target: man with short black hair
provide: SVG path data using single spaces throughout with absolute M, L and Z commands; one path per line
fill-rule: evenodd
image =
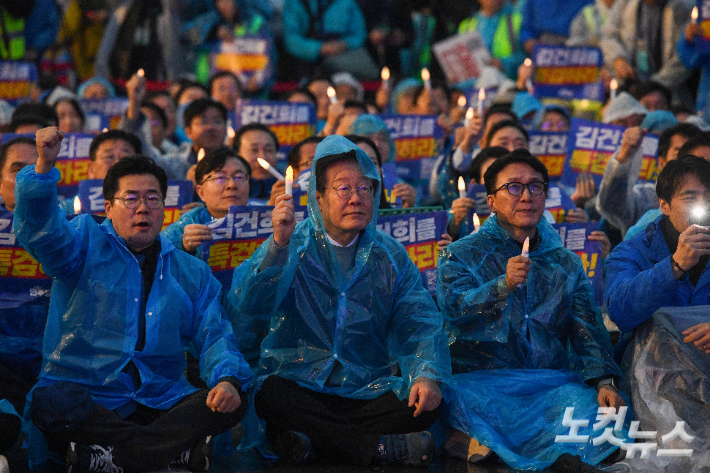
M 73 473 L 92 472 L 150 471 L 182 466 L 195 471 L 208 471 L 212 437 L 238 424 L 246 408 L 242 398 L 252 376 L 218 302 L 220 286 L 205 263 L 177 249 L 167 239 L 159 236 L 164 218 L 164 200 L 167 190 L 167 176 L 151 159 L 140 156 L 125 157 L 108 170 L 103 186 L 107 219 L 100 225 L 89 215 L 82 215 L 69 222 L 62 218 L 57 205 L 56 186 L 60 172 L 53 167 L 64 135 L 54 127 L 37 132 L 38 164 L 19 173 L 17 185 L 16 230 L 18 241 L 41 263 L 45 272 L 53 277 L 52 302 L 43 344 L 44 365 L 37 385 L 32 394 L 31 419 L 48 440 L 49 448 L 59 455 L 67 451 L 67 465 Z M 200 359 L 201 377 L 210 388 L 199 390 L 190 385 L 182 374 L 185 368 L 184 350 L 189 347 Z
M 260 123 L 250 123 L 239 128 L 236 132 L 233 142 L 233 147 L 238 154 L 247 160 L 252 170 L 252 175 L 250 181 L 250 198 L 266 201 L 270 198 L 271 188 L 278 180 L 259 164 L 258 158 L 262 158 L 275 168 L 277 164 L 277 153 L 280 147 L 276 134 L 267 126 Z
M 400 243 L 376 229 L 380 177 L 375 165 L 364 151 L 342 136 L 330 136 L 317 145 L 308 192 L 309 218 L 296 226 L 292 195 L 278 196 L 272 215 L 274 233 L 251 257 L 235 270 L 229 299 L 242 317 L 271 320 L 271 329 L 261 344 L 261 376 L 257 381 L 254 402 L 256 414 L 265 421 L 266 433 L 282 460 L 298 463 L 322 456 L 353 464 L 392 463 L 422 466 L 432 461 L 435 451 L 434 439 L 428 431 L 440 412 L 441 395 L 438 383 L 447 381 L 450 371 L 447 341 L 441 317 L 422 283 L 421 275 Z
M 17 137 L 0 146 L 0 196 L 3 200 L 0 203 L 0 209 L 3 207 L 8 210 L 14 210 L 15 202 L 15 179 L 18 172 L 26 166 L 31 165 L 36 163 L 37 159 L 36 145 L 35 140 L 29 137 Z

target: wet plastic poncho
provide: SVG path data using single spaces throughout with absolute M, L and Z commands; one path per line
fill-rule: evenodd
M 354 122 L 350 125 L 348 133 L 365 136 L 381 132 L 385 132 L 389 143 L 390 151 L 389 156 L 382 156 L 383 163 L 382 164 L 395 162 L 396 154 L 396 150 L 394 142 L 391 137 L 389 130 L 385 122 L 380 118 L 374 115 L 368 114 L 364 114 L 357 117 Z
M 400 399 L 406 398 L 415 379 L 425 377 L 437 381 L 446 381 L 450 374 L 450 360 L 441 316 L 422 283 L 420 273 L 400 243 L 376 229 L 378 199 L 372 199 L 373 218 L 365 230 L 361 232 L 354 266 L 346 276 L 342 276 L 333 248 L 326 235 L 316 196 L 316 179 L 310 179 L 308 191 L 308 218 L 297 225 L 289 243 L 287 263 L 259 270 L 272 237 L 235 270 L 230 297 L 240 315 L 271 319 L 270 334 L 263 340 L 256 384 L 272 373 L 292 380 L 309 389 L 355 399 L 374 399 L 392 390 Z M 379 193 L 380 177 L 375 165 L 361 149 L 342 136 L 330 136 L 318 145 L 311 169 L 315 175 L 316 164 L 321 158 L 354 150 L 363 173 L 375 182 Z M 339 383 L 335 386 L 326 382 L 337 367 Z
M 205 207 L 197 207 L 181 215 L 179 219 L 164 229 L 160 234 L 170 240 L 177 249 L 184 250 L 182 242 L 184 231 L 186 226 L 192 224 L 201 224 L 205 225 L 210 223 L 215 220 Z M 201 259 L 202 255 L 201 251 L 198 250 L 195 256 Z
M 710 356 L 702 352 L 691 343 L 684 343 L 682 331 L 710 320 L 710 305 L 690 307 L 665 307 L 654 313 L 652 317 L 635 329 L 632 343 L 627 348 L 622 365 L 625 376 L 620 388 L 631 395 L 634 411 L 640 423 L 639 431 L 657 431 L 656 437 L 646 441 L 657 443 L 657 449 L 693 449 L 692 456 L 678 458 L 660 457 L 652 452 L 651 458 L 630 460 L 623 461 L 633 472 L 698 473 L 706 471 L 710 463 L 710 393 L 707 388 L 710 375 Z M 677 422 L 685 422 L 684 431 L 695 439 L 689 444 L 678 438 L 664 443 L 661 438 L 675 429 Z
M 562 246 L 560 237 L 544 219 L 536 226 L 543 242 L 529 256 L 533 264 L 526 284 L 507 295 L 499 289 L 504 285 L 506 266 L 509 259 L 521 253 L 521 248 L 497 222 L 497 216 L 488 218 L 477 234 L 470 235 L 446 247 L 442 252 L 438 262 L 437 299 L 454 342 L 450 345 L 454 380 L 446 415 L 448 425 L 464 432 L 490 448 L 512 467 L 524 469 L 541 469 L 547 467 L 563 453 L 580 454 L 587 463 L 597 463 L 617 448 L 607 443 L 594 448 L 591 444 L 555 443 L 555 436 L 569 434 L 569 428 L 562 425 L 565 407 L 575 407 L 574 418 L 595 420 L 598 407 L 596 388 L 585 385 L 584 381 L 604 376 L 621 374 L 612 357 L 612 347 L 601 316 L 594 302 L 593 292 L 579 257 Z
M 162 238 L 155 279 L 146 303 L 146 341 L 143 351 L 136 351 L 142 279 L 138 262 L 115 232 L 110 219 L 99 226 L 90 215 L 81 215 L 68 223 L 57 206 L 56 183 L 61 176 L 55 167 L 47 174 L 38 174 L 29 166 L 18 173 L 15 229 L 18 240 L 42 265 L 45 272 L 54 278 L 47 326 L 43 343 L 43 366 L 38 386 L 44 386 L 68 379 L 88 386 L 95 401 L 110 409 L 116 409 L 131 400 L 152 408 L 167 409 L 196 390 L 182 375 L 185 365 L 183 351 L 188 345 L 200 354 L 200 369 L 203 380 L 212 388 L 223 377 L 236 376 L 246 390 L 252 378 L 251 371 L 239 352 L 230 326 L 223 318 L 218 299 L 220 286 L 204 263 L 176 249 L 166 238 Z M 143 384 L 136 390 L 129 375 L 122 371 L 131 360 L 137 368 Z

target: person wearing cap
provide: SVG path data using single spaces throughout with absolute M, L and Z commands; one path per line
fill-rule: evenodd
M 613 359 L 611 341 L 595 302 L 591 284 L 579 256 L 563 246 L 559 234 L 543 217 L 549 181 L 545 165 L 525 149 L 518 149 L 494 160 L 484 174 L 488 205 L 492 213 L 478 231 L 445 247 L 440 254 L 437 270 L 437 300 L 449 333 L 454 381 L 447 395 L 446 424 L 451 428 L 445 447 L 447 454 L 470 461 L 481 460 L 493 451 L 511 467 L 525 470 L 580 471 L 601 473 L 588 465 L 598 463 L 619 448 L 609 443 L 598 445 L 555 442 L 556 435 L 566 435 L 570 429 L 563 425 L 566 407 L 575 407 L 574 418 L 595 419 L 599 407 L 618 407 L 626 405 L 615 386 L 621 373 Z
M 363 150 L 343 136 L 332 135 L 317 145 L 308 192 L 308 218 L 296 225 L 292 195 L 278 196 L 272 215 L 274 234 L 234 271 L 230 300 L 243 319 L 232 323 L 239 327 L 248 317 L 270 320 L 270 331 L 261 344 L 260 368 L 253 392 L 255 412 L 281 460 L 298 464 L 318 457 L 364 466 L 381 463 L 424 465 L 432 462 L 436 447 L 429 430 L 441 411 L 440 383 L 448 381 L 450 369 L 447 339 L 439 312 L 422 283 L 421 275 L 400 243 L 376 228 L 381 180 L 375 164 Z

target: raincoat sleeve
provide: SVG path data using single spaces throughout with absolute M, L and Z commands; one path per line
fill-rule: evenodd
M 399 366 L 403 377 L 408 381 L 408 391 L 416 379 L 424 377 L 439 382 L 444 382 L 451 376 L 451 365 L 447 339 L 443 326 L 443 320 L 428 292 L 423 286 L 420 272 L 405 254 L 402 263 L 403 268 L 398 275 L 395 300 L 393 306 L 394 333 Z
M 202 379 L 206 382 L 209 387 L 214 387 L 222 378 L 234 376 L 241 382 L 243 391 L 247 390 L 252 379 L 252 373 L 246 361 L 238 349 L 238 343 L 233 333 L 231 324 L 227 321 L 219 301 L 221 287 L 217 280 L 204 268 L 202 288 L 195 305 L 195 309 L 197 314 L 195 331 L 193 342 L 200 354 L 200 371 Z
M 669 294 L 675 294 L 689 284 L 687 275 L 677 281 L 673 276 L 673 271 L 670 259 L 670 254 L 664 256 L 656 264 L 648 264 L 648 257 L 640 252 L 636 245 L 642 244 L 640 237 L 623 242 L 612 252 L 605 265 L 605 278 L 604 285 L 605 301 L 611 318 L 623 332 L 629 332 L 652 316 L 655 311 L 661 307 L 669 305 L 671 299 Z
M 576 281 L 573 298 L 571 315 L 566 331 L 573 355 L 574 364 L 579 375 L 584 381 L 608 375 L 615 375 L 620 376 L 621 372 L 613 359 L 611 341 L 595 302 L 592 287 L 580 263 L 576 276 Z
M 175 247 L 180 250 L 185 251 L 182 241 L 185 229 L 188 224 L 202 223 L 199 218 L 199 212 L 205 209 L 202 207 L 199 208 L 193 209 L 181 216 L 180 219 L 162 230 L 161 234 L 172 242 Z
M 72 273 L 83 264 L 86 256 L 86 246 L 81 232 L 66 220 L 64 213 L 60 211 L 57 201 L 57 183 L 60 178 L 60 171 L 54 167 L 48 174 L 38 174 L 34 172 L 34 166 L 27 166 L 17 173 L 16 182 L 15 232 L 20 243 L 42 266 L 45 273 L 52 277 L 62 277 Z M 79 225 L 84 220 L 79 217 Z
M 443 250 L 438 260 L 437 281 L 437 299 L 447 325 L 454 335 L 473 341 L 507 341 L 510 316 L 508 300 L 511 294 L 505 282 L 505 273 L 486 281 L 482 281 L 475 272 L 460 256 L 460 245 L 452 244 Z M 485 256 L 480 264 L 491 264 L 491 259 Z

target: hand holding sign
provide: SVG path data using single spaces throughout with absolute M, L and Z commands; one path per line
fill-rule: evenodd
M 48 127 L 36 131 L 36 144 L 39 157 L 34 170 L 39 174 L 46 174 L 51 170 L 61 149 L 61 144 L 64 134 L 56 127 Z

